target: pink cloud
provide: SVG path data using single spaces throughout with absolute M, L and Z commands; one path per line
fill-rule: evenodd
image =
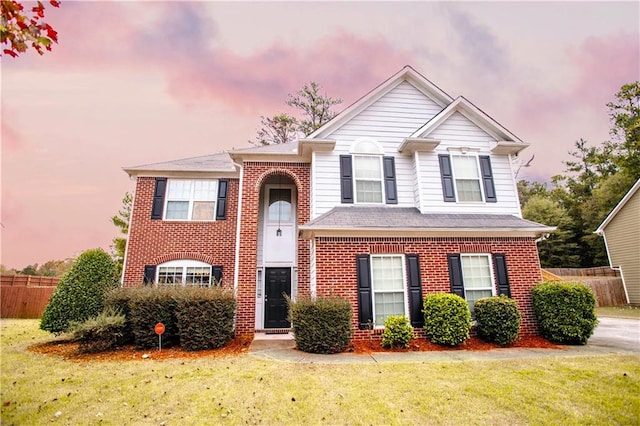
M 14 123 L 15 116 L 5 108 L 2 113 L 1 132 L 2 148 L 3 150 L 16 151 L 21 149 L 25 146 L 25 141 L 21 133 L 16 127 Z
M 576 70 L 578 77 L 574 80 L 566 82 L 566 90 L 558 92 L 532 92 L 526 93 L 521 97 L 522 101 L 518 107 L 519 119 L 523 127 L 531 128 L 541 121 L 556 123 L 556 120 L 566 120 L 565 114 L 588 109 L 591 114 L 606 114 L 606 103 L 613 100 L 614 96 L 623 84 L 635 81 L 640 75 L 640 46 L 638 34 L 621 34 L 602 38 L 592 37 L 585 40 L 582 45 L 567 52 L 572 67 Z

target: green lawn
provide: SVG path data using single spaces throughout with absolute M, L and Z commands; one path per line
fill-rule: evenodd
M 606 317 L 629 318 L 640 319 L 640 307 L 636 306 L 619 306 L 615 307 L 600 307 L 596 308 L 598 318 L 599 317 Z
M 640 364 L 638 356 L 547 357 L 543 359 L 387 364 L 338 365 L 298 364 L 258 359 L 246 354 L 222 358 L 147 360 L 120 362 L 74 362 L 28 352 L 27 346 L 52 338 L 38 329 L 36 320 L 1 320 L 1 425 L 51 424 L 148 424 L 152 425 L 225 424 L 476 424 L 508 425 L 527 424 L 637 424 L 640 411 Z

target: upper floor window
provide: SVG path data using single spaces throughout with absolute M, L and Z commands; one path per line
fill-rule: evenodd
M 165 200 L 166 205 L 164 210 L 166 220 L 182 220 L 205 221 L 211 221 L 215 220 L 216 210 L 216 202 L 218 194 L 218 180 L 191 180 L 169 179 L 167 183 L 167 190 Z
M 384 152 L 379 144 L 371 138 L 362 138 L 355 141 L 350 150 L 352 155 L 340 155 L 341 191 L 341 203 L 354 203 L 397 204 L 395 161 L 394 157 L 383 157 Z
M 443 196 L 445 202 L 497 202 L 490 157 L 488 156 L 465 155 L 457 154 L 452 155 L 446 154 L 440 154 L 438 157 L 442 182 Z
M 479 202 L 483 201 L 477 158 L 471 155 L 452 155 L 453 165 L 453 170 L 458 201 L 465 202 Z

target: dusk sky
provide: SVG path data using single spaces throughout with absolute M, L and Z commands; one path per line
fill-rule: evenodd
M 122 196 L 136 187 L 121 168 L 215 153 L 233 148 L 246 148 L 259 126 L 260 116 L 291 111 L 283 102 L 307 81 L 317 81 L 330 96 L 343 98 L 342 110 L 408 63 L 454 98 L 461 94 L 531 146 L 521 157 L 536 156 L 530 168 L 522 169 L 518 178 L 545 181 L 563 170 L 563 163 L 579 137 L 597 145 L 609 138 L 609 121 L 606 105 L 623 84 L 640 79 L 640 2 L 583 2 L 559 3 L 485 2 L 414 2 L 402 3 L 368 2 L 331 3 L 309 2 L 84 2 L 63 1 L 59 10 L 47 5 L 47 20 L 59 33 L 59 45 L 42 57 L 31 51 L 15 59 L 2 56 L 1 246 L 0 263 L 20 269 L 27 265 L 76 256 L 87 248 L 108 247 L 118 231 L 109 220 L 121 207 Z

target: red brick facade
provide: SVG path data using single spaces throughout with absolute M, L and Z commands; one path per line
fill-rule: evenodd
M 521 334 L 536 334 L 537 330 L 532 308 L 531 295 L 531 288 L 542 280 L 536 244 L 534 238 L 416 238 L 412 237 L 402 238 L 323 237 L 316 239 L 316 287 L 318 296 L 335 296 L 347 298 L 355 309 L 352 321 L 355 339 L 369 338 L 369 331 L 358 329 L 357 309 L 358 304 L 356 256 L 362 254 L 418 254 L 420 261 L 420 271 L 423 295 L 440 292 L 451 292 L 447 259 L 447 254 L 464 253 L 500 253 L 505 254 L 512 298 L 517 301 L 523 316 L 521 330 Z M 420 335 L 422 330 L 416 330 Z
M 167 261 L 179 259 L 192 259 L 223 267 L 223 284 L 230 289 L 233 285 L 235 262 L 234 256 L 238 206 L 238 197 L 239 179 L 229 179 L 226 219 L 209 222 L 167 221 L 151 218 L 155 181 L 154 177 L 138 177 L 128 241 L 126 264 L 123 279 L 124 286 L 142 285 L 145 265 L 156 265 Z
M 260 190 L 266 179 L 272 176 L 281 175 L 288 177 L 294 182 L 297 192 L 297 224 L 301 225 L 309 221 L 310 215 L 310 165 L 305 163 L 252 162 L 245 162 L 243 170 L 242 207 L 242 217 L 240 233 L 240 244 L 237 301 L 236 335 L 248 337 L 253 336 L 255 329 L 256 277 L 257 260 L 256 256 L 258 240 L 258 219 L 260 203 Z M 297 265 L 298 269 L 298 295 L 309 295 L 309 241 L 298 239 Z
M 139 177 L 135 195 L 123 282 L 126 287 L 142 284 L 145 265 L 155 265 L 174 259 L 192 259 L 223 266 L 223 284 L 231 289 L 234 281 L 238 209 L 242 209 L 236 295 L 237 299 L 236 335 L 251 338 L 255 331 L 257 255 L 261 189 L 269 178 L 282 175 L 295 183 L 297 195 L 297 224 L 302 225 L 310 221 L 310 165 L 306 163 L 245 162 L 243 166 L 242 185 L 242 201 L 239 205 L 240 179 L 229 179 L 227 212 L 226 219 L 211 222 L 167 221 L 151 219 L 155 180 L 151 177 Z M 369 338 L 369 330 L 358 330 L 358 289 L 356 263 L 356 256 L 363 254 L 419 254 L 422 295 L 437 292 L 450 292 L 450 287 L 447 255 L 458 253 L 505 253 L 512 298 L 517 301 L 523 314 L 522 334 L 533 334 L 537 332 L 531 304 L 531 288 L 542 280 L 535 238 L 515 237 L 511 238 L 485 237 L 464 238 L 390 237 L 378 238 L 356 237 L 317 237 L 315 241 L 316 269 L 316 295 L 321 296 L 339 296 L 349 299 L 354 307 L 353 326 L 355 339 Z M 297 268 L 298 296 L 310 295 L 310 241 L 298 239 Z

